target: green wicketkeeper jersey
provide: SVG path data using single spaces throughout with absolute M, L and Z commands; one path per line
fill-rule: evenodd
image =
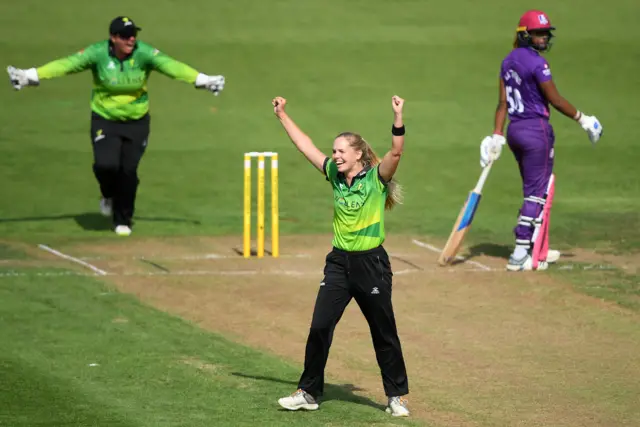
M 93 76 L 94 85 L 91 98 L 91 107 L 94 112 L 109 120 L 135 120 L 144 116 L 149 110 L 149 103 L 147 89 L 147 81 L 151 71 L 156 70 L 172 78 L 194 84 L 199 72 L 189 66 L 175 60 L 159 51 L 148 44 L 138 41 L 136 47 L 130 56 L 123 60 L 118 59 L 112 52 L 109 41 L 105 40 L 94 44 L 68 57 L 56 60 L 36 69 L 40 79 L 50 79 L 91 69 Z
M 384 227 L 384 212 L 388 189 L 387 185 L 382 182 L 378 173 L 378 166 L 366 168 L 353 178 L 351 186 L 347 185 L 344 175 L 338 172 L 337 166 L 331 158 L 327 158 L 324 163 L 324 170 L 327 180 L 332 184 L 334 199 L 334 210 L 333 225 L 334 237 L 332 243 L 334 247 L 347 251 L 362 251 L 372 249 L 382 244 L 385 238 Z

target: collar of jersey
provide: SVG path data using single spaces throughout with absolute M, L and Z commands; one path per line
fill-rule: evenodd
M 371 168 L 371 166 L 366 166 L 356 175 L 355 175 L 351 183 L 351 185 L 347 185 L 348 189 L 349 188 L 358 180 L 364 177 Z M 346 178 L 344 174 L 345 173 L 339 172 L 338 175 L 338 179 L 346 185 Z
M 138 47 L 138 43 L 137 40 L 132 51 L 129 55 L 122 59 L 117 58 L 114 52 L 113 51 L 113 44 L 111 40 L 109 40 L 108 43 L 109 56 L 113 57 L 119 60 L 120 61 L 124 61 L 130 58 L 134 54 Z

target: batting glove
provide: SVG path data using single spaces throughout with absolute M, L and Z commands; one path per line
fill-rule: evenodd
M 598 119 L 594 116 L 588 116 L 584 114 L 580 113 L 578 121 L 581 126 L 587 133 L 590 140 L 592 144 L 596 144 L 601 137 L 603 133 L 603 128 Z
M 494 135 L 485 137 L 481 143 L 480 152 L 480 164 L 482 168 L 486 167 L 490 161 L 494 161 L 498 159 L 501 153 L 502 147 L 506 142 L 506 140 L 504 136 L 497 134 L 492 134 Z
M 8 66 L 7 69 L 10 81 L 15 90 L 20 90 L 24 87 L 29 86 L 36 86 L 39 84 L 39 80 L 37 72 L 35 68 L 25 70 L 16 68 L 12 66 Z
M 224 88 L 225 82 L 225 77 L 221 75 L 211 76 L 199 74 L 196 79 L 195 84 L 196 88 L 206 89 L 214 93 L 217 97 Z

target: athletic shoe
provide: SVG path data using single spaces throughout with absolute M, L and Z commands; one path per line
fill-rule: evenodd
M 558 261 L 561 255 L 560 251 L 548 249 L 548 253 L 546 258 L 546 262 L 549 264 L 554 263 Z
M 125 225 L 119 225 L 115 227 L 115 233 L 119 236 L 130 236 L 132 232 L 132 231 L 130 227 Z
M 278 402 L 282 407 L 288 410 L 295 411 L 300 409 L 309 410 L 317 410 L 319 406 L 315 399 L 308 393 L 302 389 L 298 389 L 298 390 L 289 396 L 285 397 L 279 399 Z
M 111 217 L 113 213 L 112 204 L 113 202 L 111 198 L 101 198 L 100 203 L 100 211 L 103 216 L 107 217 Z
M 527 254 L 523 257 L 519 259 L 515 259 L 512 255 L 510 258 L 506 267 L 508 271 L 533 271 L 533 261 L 531 256 Z M 548 267 L 548 263 L 545 261 L 539 261 L 537 270 L 546 270 Z
M 411 414 L 408 408 L 408 399 L 401 397 L 389 397 L 388 401 L 388 405 L 385 411 L 395 417 L 407 417 Z

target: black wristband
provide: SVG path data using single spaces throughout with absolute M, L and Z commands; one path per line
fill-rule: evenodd
M 400 127 L 399 128 L 394 125 L 392 125 L 392 135 L 397 136 L 403 136 L 405 133 L 405 126 L 403 125 Z

